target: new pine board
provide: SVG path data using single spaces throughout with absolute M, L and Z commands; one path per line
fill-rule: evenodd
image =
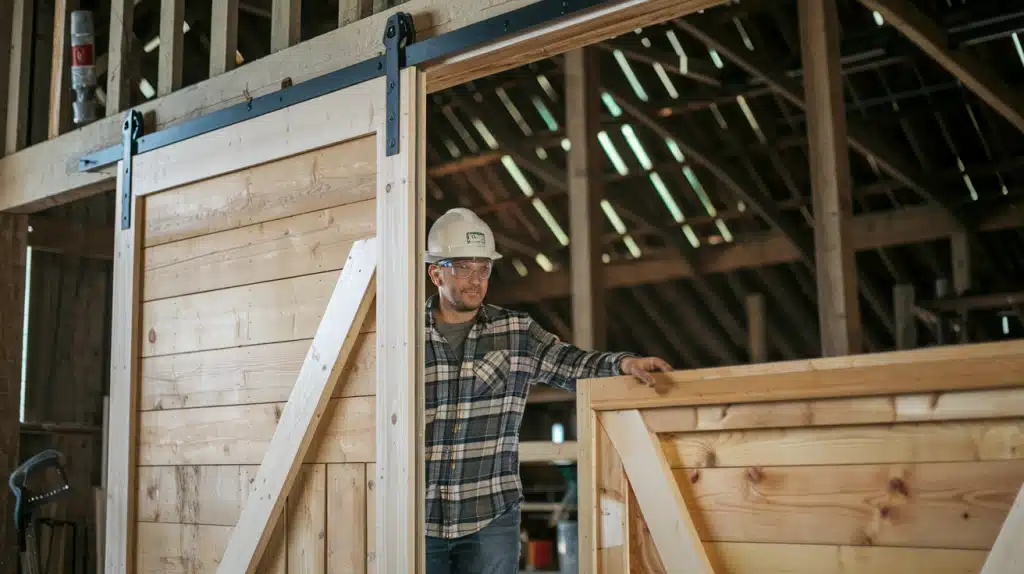
M 973 391 L 926 393 L 887 396 L 789 401 L 696 407 L 672 407 L 643 410 L 644 419 L 652 431 L 660 433 L 768 428 L 827 426 L 861 424 L 1024 417 L 1024 388 Z
M 138 481 L 139 486 L 138 519 L 144 522 L 154 522 L 234 526 L 251 491 L 251 482 L 256 476 L 258 465 L 221 465 L 215 466 L 181 465 L 177 466 L 144 466 L 139 468 Z
M 355 203 L 233 229 L 148 248 L 144 253 L 144 297 L 147 301 L 341 269 L 345 263 L 353 241 L 374 235 L 376 223 L 376 200 L 366 200 Z
M 919 547 L 985 550 L 991 548 L 1024 479 L 1024 460 L 1005 461 L 880 465 L 799 466 L 675 470 L 676 480 L 682 490 L 689 493 L 701 538 L 709 541 Z
M 286 403 L 261 404 L 143 412 L 139 418 L 139 462 L 141 466 L 163 465 L 260 465 Z M 376 402 L 374 396 L 331 399 L 305 461 L 311 463 L 373 462 L 376 454 Z
M 314 574 L 321 574 L 325 573 L 326 557 L 326 537 L 328 525 L 326 490 L 327 469 L 325 464 L 307 464 L 302 466 L 295 480 L 294 486 L 287 500 L 285 512 L 287 516 L 287 571 Z
M 1024 422 L 996 420 L 977 422 L 910 423 L 891 425 L 772 429 L 670 434 L 659 436 L 672 468 L 695 467 L 735 467 L 765 465 L 821 465 L 943 462 L 1014 459 L 1024 458 Z
M 223 349 L 191 353 L 150 357 L 142 360 L 141 368 L 140 409 L 144 411 L 153 410 L 219 406 L 287 401 L 312 341 L 312 339 Z M 343 372 L 333 395 L 335 398 L 374 395 L 376 390 L 376 334 L 371 332 L 359 335 L 348 364 Z
M 149 302 L 142 304 L 142 356 L 147 357 L 307 339 L 314 336 L 341 272 L 336 270 L 322 273 Z M 370 311 L 361 332 L 377 331 Z
M 327 497 L 328 521 L 326 535 L 327 561 L 327 571 L 352 574 L 366 574 L 367 546 L 367 488 L 366 464 L 328 464 L 327 469 Z
M 377 150 L 376 137 L 365 137 L 193 183 L 146 197 L 144 244 L 147 248 L 166 243 L 242 227 L 374 198 L 377 186 Z

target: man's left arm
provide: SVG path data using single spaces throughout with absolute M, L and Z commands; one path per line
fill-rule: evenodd
M 562 341 L 530 319 L 529 334 L 531 355 L 537 362 L 535 368 L 535 382 L 546 384 L 575 392 L 575 380 L 582 378 L 596 378 L 623 375 L 637 376 L 647 384 L 653 386 L 654 380 L 650 373 L 654 371 L 668 372 L 672 369 L 664 360 L 654 357 L 640 357 L 633 353 L 588 351 Z

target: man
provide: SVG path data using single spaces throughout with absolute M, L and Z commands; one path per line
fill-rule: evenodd
M 501 257 L 495 250 L 493 235 L 486 223 L 468 209 L 451 209 L 434 223 L 428 235 L 429 274 L 438 292 L 427 301 L 425 368 L 427 574 L 518 574 L 521 485 L 519 479 L 518 440 L 521 421 L 530 387 L 539 382 L 575 392 L 575 379 L 629 374 L 653 384 L 652 371 L 670 371 L 669 365 L 659 358 L 642 358 L 626 353 L 588 352 L 560 341 L 525 314 L 483 304 L 493 262 Z

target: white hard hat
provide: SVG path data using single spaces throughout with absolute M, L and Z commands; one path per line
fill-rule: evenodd
M 454 258 L 483 258 L 496 260 L 502 257 L 496 250 L 493 233 L 488 225 L 478 216 L 467 208 L 454 208 L 439 217 L 428 232 L 426 262 L 433 263 Z

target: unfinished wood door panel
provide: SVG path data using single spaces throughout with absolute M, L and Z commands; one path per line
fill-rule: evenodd
M 373 199 L 193 238 L 146 249 L 144 255 L 144 280 L 147 286 L 144 297 L 147 301 L 341 269 L 346 261 L 353 242 L 374 235 L 376 222 L 376 204 Z
M 146 412 L 140 414 L 139 461 L 141 465 L 173 465 L 260 464 L 284 407 L 284 403 L 262 404 Z M 324 414 L 322 423 L 305 462 L 313 463 L 368 462 L 375 460 L 375 397 L 333 398 Z
M 893 425 L 755 430 L 663 435 L 661 441 L 672 467 L 728 467 L 764 465 L 859 464 L 992 460 L 1024 458 L 1024 421 L 986 421 L 981 422 L 909 423 Z
M 327 469 L 327 503 L 328 521 L 326 533 L 327 572 L 343 572 L 353 574 L 366 574 L 367 532 L 363 525 L 367 524 L 367 483 L 366 466 L 362 464 L 328 464 Z
M 929 547 L 985 550 L 991 547 L 1024 478 L 1024 460 L 1006 461 L 883 465 L 803 466 L 676 470 L 676 479 L 681 489 L 691 492 L 700 533 L 703 540 L 787 543 Z
M 145 336 L 142 353 L 144 357 L 183 353 L 312 338 L 319 324 L 340 272 L 330 271 L 317 274 L 149 302 L 143 305 L 142 329 Z M 374 329 L 374 322 L 369 318 L 362 332 Z
M 147 197 L 146 227 L 144 241 L 147 248 L 166 243 L 229 230 L 375 198 L 377 189 L 377 144 L 375 136 L 367 136 L 311 152 L 290 157 L 183 186 L 174 190 Z
M 232 534 L 242 541 L 237 559 L 245 562 L 254 532 L 261 529 L 255 553 L 264 555 L 255 571 L 270 573 L 333 571 L 374 572 L 378 568 L 414 573 L 422 524 L 411 517 L 422 515 L 418 436 L 422 402 L 421 319 L 425 211 L 423 204 L 423 91 L 420 71 L 403 70 L 398 154 L 387 155 L 384 77 L 134 156 L 133 191 L 140 206 L 132 231 L 140 240 L 121 259 L 136 277 L 131 294 L 140 302 L 132 345 L 139 357 L 126 419 L 138 421 L 126 446 L 137 455 L 126 474 L 124 499 L 128 528 L 139 537 L 113 549 L 139 562 L 117 571 L 212 573 L 233 562 L 223 555 Z M 377 288 L 383 299 L 373 303 L 323 415 L 310 418 L 318 423 L 296 489 L 284 482 L 285 506 L 268 541 L 262 520 L 244 522 L 246 505 L 252 506 L 251 484 L 289 401 L 353 242 L 384 234 L 377 244 Z M 377 428 L 377 409 L 385 408 L 387 424 Z M 345 525 L 335 533 L 330 524 Z
M 1024 416 L 1024 388 L 914 394 L 907 395 L 790 401 L 697 407 L 672 407 L 649 409 L 643 412 L 645 421 L 653 432 L 664 433 L 762 428 L 828 426 L 861 424 L 1001 418 Z
M 650 389 L 632 377 L 611 377 L 595 387 L 591 404 L 594 410 L 605 410 L 727 404 L 832 398 L 994 388 L 1019 388 L 1024 375 L 1024 345 L 1019 341 L 1002 342 L 816 359 L 811 360 L 694 370 L 675 371 L 666 376 L 665 384 Z
M 629 487 L 622 461 L 599 420 L 596 426 L 598 446 L 597 471 L 600 481 L 603 486 L 598 498 L 597 531 L 597 562 L 596 566 L 598 574 L 622 572 L 628 559 L 627 544 L 627 518 L 629 501 L 627 491 Z
M 287 401 L 311 342 L 310 338 L 296 341 L 145 358 L 142 362 L 142 386 L 140 392 L 140 411 L 263 403 Z M 349 362 L 342 374 L 333 396 L 337 398 L 374 395 L 376 387 L 376 333 L 366 333 L 359 336 Z

